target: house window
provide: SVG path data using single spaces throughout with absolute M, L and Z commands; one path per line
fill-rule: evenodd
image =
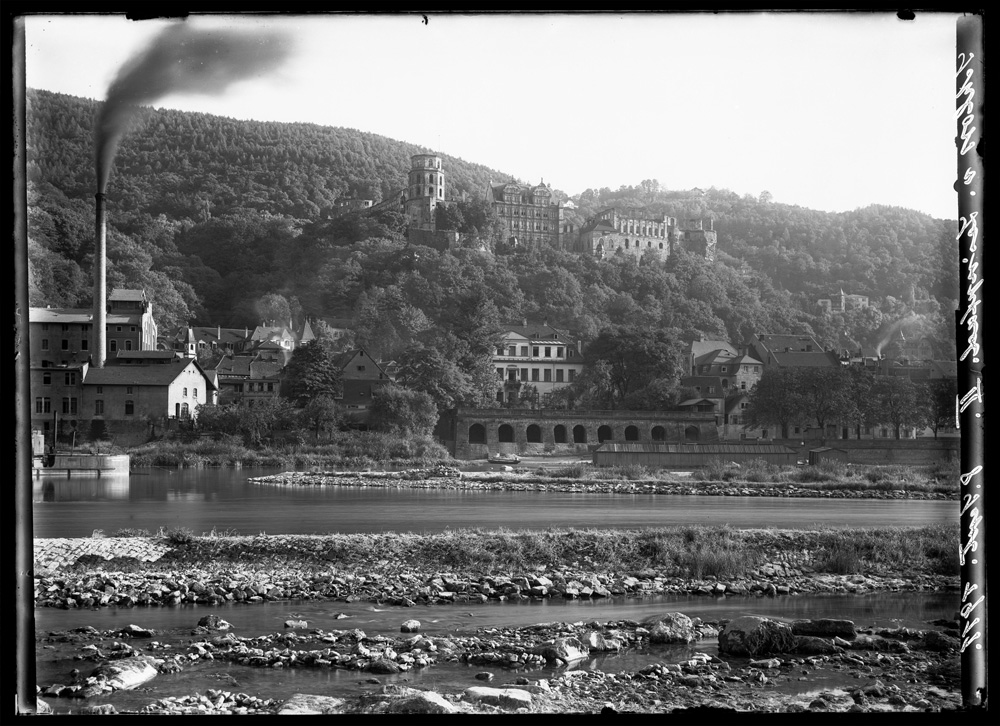
M 545 369 L 544 372 L 544 381 L 547 382 L 551 382 L 552 380 L 552 370 L 550 369 Z
M 507 355 L 512 356 L 516 356 L 516 346 L 509 346 L 508 350 Z
M 69 329 L 69 325 L 64 323 L 64 324 L 61 325 L 61 330 L 64 332 L 68 332 Z
M 575 379 L 576 374 L 576 370 L 574 369 L 569 369 L 568 374 L 568 378 L 569 382 L 573 382 Z
M 267 385 L 267 391 L 269 392 L 273 392 L 274 390 L 274 386 L 273 382 L 268 382 Z M 195 389 L 195 395 L 197 395 L 197 389 Z
M 100 416 L 104 414 L 104 403 L 103 399 L 95 399 L 95 406 L 94 415 Z
M 116 326 L 116 332 L 122 332 L 122 326 Z
M 130 326 L 130 332 L 136 332 L 136 326 Z
M 51 399 L 48 397 L 36 397 L 35 402 L 35 414 L 44 414 L 51 413 Z
M 190 414 L 189 413 L 189 405 L 186 403 L 181 403 L 180 414 L 181 418 L 188 418 Z
M 127 386 L 126 389 L 126 394 L 131 395 L 133 392 L 133 387 L 131 386 Z
M 551 351 L 551 347 L 546 346 L 545 349 L 545 357 L 548 358 L 552 357 Z
M 564 380 L 564 370 L 562 369 L 556 369 L 556 382 L 563 382 Z
M 129 416 L 134 415 L 134 401 L 128 398 L 125 402 L 125 415 Z
M 199 389 L 195 388 L 193 390 L 193 396 L 196 400 L 198 396 L 198 390 Z
M 75 370 L 70 372 L 66 372 L 64 377 L 65 381 L 65 385 L 76 385 L 76 374 Z
M 86 337 L 81 340 L 81 350 L 85 350 L 83 351 L 89 350 L 89 341 Z
M 114 338 L 109 341 L 109 349 L 113 352 L 117 350 L 117 342 Z
M 559 358 L 563 358 L 564 356 L 564 351 L 563 347 L 557 347 L 556 350 L 556 357 Z
M 126 339 L 125 342 L 125 350 L 129 351 L 132 350 L 132 340 L 130 339 Z
M 520 346 L 520 356 L 525 357 L 529 356 L 528 355 L 528 346 Z
M 48 331 L 49 327 L 50 326 L 46 323 L 43 323 L 41 327 L 42 330 L 44 331 Z
M 715 392 L 715 387 L 713 386 L 709 386 L 708 389 L 707 388 L 709 394 L 714 394 Z
M 43 385 L 51 385 L 51 373 L 49 372 L 45 372 L 42 379 Z
M 537 382 L 540 380 L 539 375 L 539 369 L 537 368 L 532 368 L 531 371 L 531 380 L 535 382 Z
M 520 380 L 523 381 L 527 381 L 528 379 L 528 369 L 526 368 L 521 368 L 520 371 Z
M 96 386 L 96 393 L 99 394 L 103 394 L 103 386 Z
M 187 397 L 188 393 L 188 390 L 185 386 L 183 389 L 183 394 L 182 392 L 183 397 Z
M 503 377 L 503 370 L 502 368 L 498 368 L 496 369 L 497 375 L 498 377 L 502 379 Z
M 62 400 L 62 414 L 77 415 L 77 407 L 78 399 L 75 397 L 64 397 Z
M 68 339 L 62 339 L 61 342 L 61 349 L 65 351 L 69 349 L 69 343 Z
M 357 366 L 357 371 L 362 372 L 366 371 L 365 370 L 365 366 L 364 365 L 361 365 Z
M 42 339 L 41 342 L 41 348 L 44 352 L 45 351 L 49 350 L 49 343 L 48 339 Z
M 539 357 L 539 347 L 533 345 L 532 350 L 532 356 L 535 357 Z
M 741 381 L 741 390 L 746 390 L 746 383 L 745 381 Z

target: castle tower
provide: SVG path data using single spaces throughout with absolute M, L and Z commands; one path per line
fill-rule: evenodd
M 434 211 L 437 204 L 445 202 L 445 179 L 440 157 L 432 154 L 416 154 L 411 157 L 411 168 L 409 172 L 407 198 L 405 209 L 408 223 L 412 228 L 434 230 Z

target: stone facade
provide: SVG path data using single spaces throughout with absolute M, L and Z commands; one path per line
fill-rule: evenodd
M 482 459 L 496 453 L 534 455 L 546 453 L 584 454 L 605 441 L 652 443 L 718 443 L 718 434 L 714 415 L 710 413 L 667 411 L 637 411 L 489 409 L 453 409 L 442 413 L 436 434 L 456 459 Z
M 511 182 L 503 184 L 489 183 L 485 198 L 506 226 L 508 239 L 514 241 L 516 247 L 536 248 L 542 245 L 558 247 L 561 215 L 560 204 L 552 199 L 551 187 L 542 182 L 535 186 Z

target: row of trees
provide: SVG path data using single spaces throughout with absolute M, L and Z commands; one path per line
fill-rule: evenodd
M 788 438 L 791 426 L 808 426 L 814 424 L 824 432 L 829 425 L 852 426 L 858 439 L 863 429 L 881 425 L 891 426 L 898 440 L 904 427 L 919 429 L 930 426 L 936 438 L 939 430 L 954 423 L 956 384 L 952 379 L 937 379 L 919 383 L 902 376 L 878 375 L 861 367 L 804 369 L 780 368 L 767 370 L 750 393 L 748 406 L 744 413 L 744 424 L 751 428 L 780 427 L 783 438 Z

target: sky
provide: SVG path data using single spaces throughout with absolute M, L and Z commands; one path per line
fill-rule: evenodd
M 942 218 L 956 219 L 955 13 L 918 13 L 914 21 L 901 21 L 893 13 L 797 13 L 428 15 L 341 14 L 191 16 L 191 26 L 238 28 L 254 34 L 276 29 L 292 39 L 292 54 L 282 63 L 235 84 L 217 95 L 166 95 L 150 105 L 237 118 L 355 128 L 483 165 L 532 184 L 542 181 L 573 196 L 589 188 L 629 186 L 654 178 L 666 189 L 720 188 L 754 196 L 768 190 L 775 201 L 826 211 L 844 211 L 873 204 L 901 206 Z M 119 15 L 30 15 L 25 18 L 25 70 L 27 87 L 102 100 L 121 66 L 175 20 L 130 21 Z

